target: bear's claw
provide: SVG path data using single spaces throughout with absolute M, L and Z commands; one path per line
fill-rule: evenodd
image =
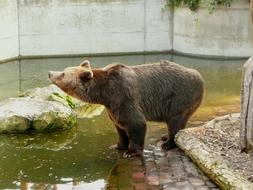
M 166 141 L 170 138 L 169 137 L 168 135 L 165 135 L 161 136 L 160 140 L 161 138 L 161 141 Z
M 171 141 L 168 142 L 167 140 L 166 142 L 164 142 L 161 146 L 163 150 L 169 150 L 177 147 L 174 141 L 173 142 Z
M 142 151 L 133 152 L 133 151 L 128 150 L 123 153 L 123 158 L 128 158 L 137 157 L 141 157 L 143 155 L 142 152 Z
M 127 147 L 123 145 L 119 144 L 116 144 L 109 146 L 109 149 L 124 150 L 127 150 Z

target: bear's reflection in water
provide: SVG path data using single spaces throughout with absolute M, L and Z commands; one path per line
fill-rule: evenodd
M 18 185 L 21 190 L 27 190 L 31 189 L 36 190 L 43 190 L 41 189 L 53 190 L 70 189 L 74 187 L 79 189 L 92 190 L 106 189 L 106 190 L 129 189 L 134 189 L 135 186 L 141 186 L 145 189 L 147 189 L 149 185 L 145 181 L 145 161 L 141 158 L 135 158 L 126 160 L 122 157 L 122 153 L 119 153 L 119 157 L 116 164 L 112 168 L 109 172 L 107 179 L 98 179 L 91 182 L 84 181 L 77 177 L 75 178 L 61 178 L 61 184 L 43 183 L 37 182 L 39 183 L 33 183 L 25 181 L 21 181 Z
M 107 179 L 106 190 L 117 189 L 132 188 L 136 185 L 140 185 L 140 183 L 143 187 L 143 189 L 147 189 L 147 185 L 145 182 L 145 171 L 146 171 L 145 167 L 145 163 L 143 159 L 139 157 L 137 157 L 130 159 L 124 159 L 121 154 L 120 154 L 116 164 L 114 166 L 111 170 Z

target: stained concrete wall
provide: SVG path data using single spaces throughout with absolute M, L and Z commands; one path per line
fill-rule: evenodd
M 174 10 L 169 10 L 161 11 L 165 4 L 165 0 L 63 0 L 14 0 L 10 1 L 0 0 L 0 60 L 11 57 L 22 56 L 43 56 L 85 54 L 116 53 L 121 53 L 155 51 L 160 52 L 173 50 L 189 54 L 205 56 L 226 56 L 241 57 L 253 55 L 253 31 L 249 13 L 249 4 L 248 0 L 235 0 L 231 8 L 220 8 L 210 15 L 207 9 L 202 7 L 195 13 L 191 12 L 188 8 L 178 8 Z
M 18 37 L 18 10 L 17 1 L 12 1 L 0 0 L 0 60 L 8 59 L 14 57 L 18 56 L 19 47 L 18 42 L 19 44 Z
M 152 51 L 163 51 L 171 49 L 169 38 L 169 30 L 171 25 L 169 17 L 169 12 L 162 12 L 161 9 L 163 4 L 163 0 L 115 0 L 101 1 L 79 0 L 68 0 L 64 1 L 60 0 L 34 1 L 36 0 L 20 0 L 20 41 L 21 47 L 20 51 L 21 55 L 50 55 L 73 54 L 87 54 L 123 52 L 142 52 L 147 50 Z
M 174 19 L 174 43 L 173 48 L 178 51 L 185 53 L 203 55 L 230 56 L 237 57 L 241 57 L 253 55 L 253 31 L 250 14 L 249 7 L 249 0 L 234 0 L 231 7 L 226 9 L 222 8 L 215 10 L 213 14 L 209 14 L 208 9 L 201 7 L 195 14 L 186 8 L 180 8 L 175 10 Z

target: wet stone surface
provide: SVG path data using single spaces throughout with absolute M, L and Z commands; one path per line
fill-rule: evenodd
M 105 189 L 110 190 L 122 189 L 131 190 L 129 189 L 138 190 L 217 190 L 219 189 L 206 175 L 202 173 L 190 159 L 178 148 L 165 152 L 156 146 L 150 146 L 144 152 L 144 158 L 134 158 L 129 160 L 119 159 L 118 168 L 117 173 L 117 177 L 112 175 L 113 169 L 110 176 L 115 180 L 113 184 L 116 186 L 109 186 Z M 124 178 L 128 178 L 129 180 L 127 183 L 125 179 L 122 181 L 120 180 Z M 125 167 L 121 167 L 124 165 L 125 163 Z

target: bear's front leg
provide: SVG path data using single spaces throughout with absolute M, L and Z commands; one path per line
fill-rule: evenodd
M 123 157 L 125 158 L 129 158 L 138 156 L 142 156 L 143 152 L 145 136 L 146 132 L 146 123 L 135 123 L 131 126 L 127 127 L 127 129 L 126 129 L 129 140 L 129 145 L 127 151 L 124 152 Z
M 128 137 L 125 131 L 121 129 L 116 125 L 115 126 L 118 133 L 119 138 L 118 143 L 110 146 L 110 149 L 125 150 L 127 150 L 129 145 L 129 142 Z
M 121 105 L 116 108 L 110 110 L 111 119 L 120 126 L 119 130 L 120 129 L 126 133 L 128 141 L 129 144 L 127 149 L 124 153 L 122 157 L 127 158 L 138 156 L 142 156 L 143 152 L 145 136 L 146 132 L 146 122 L 145 118 L 142 113 L 138 111 L 132 101 L 127 101 L 127 99 L 124 99 L 123 103 Z M 122 137 L 121 135 L 118 136 Z
M 146 123 L 144 119 L 141 120 L 137 119 L 135 121 L 131 121 L 132 118 L 128 120 L 128 121 L 124 126 L 127 135 L 129 140 L 129 144 L 128 149 L 124 152 L 123 157 L 125 158 L 129 158 L 133 157 L 142 156 L 143 154 L 144 143 L 145 139 L 146 129 Z
M 118 122 L 117 119 L 114 118 L 112 113 L 108 110 L 108 115 L 111 120 L 114 124 L 118 134 L 118 140 L 117 144 L 112 145 L 108 148 L 112 149 L 123 150 L 127 150 L 128 148 L 129 142 L 128 137 L 125 130 L 121 129 L 121 127 L 120 127 Z

